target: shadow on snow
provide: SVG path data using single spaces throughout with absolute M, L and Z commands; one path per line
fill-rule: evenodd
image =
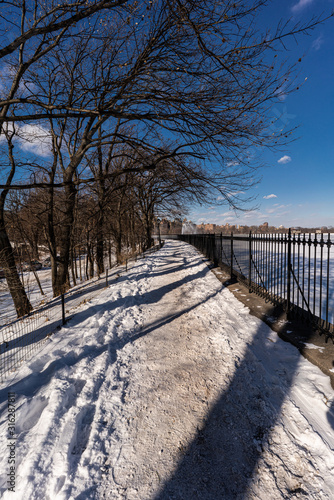
M 182 500 L 215 500 L 219 499 L 230 500 L 246 498 L 251 481 L 256 479 L 257 466 L 263 450 L 263 446 L 279 417 L 285 399 L 291 387 L 301 354 L 295 349 L 289 350 L 289 359 L 279 360 L 275 348 L 275 342 L 268 341 L 269 326 L 262 323 L 254 337 L 252 343 L 248 345 L 243 359 L 239 360 L 228 388 L 217 401 L 181 458 L 177 468 L 156 496 L 155 500 L 177 499 Z M 78 356 L 71 352 L 54 361 L 40 373 L 33 373 L 10 388 L 18 394 L 34 395 L 40 387 L 47 384 L 56 371 L 65 366 L 72 367 L 85 357 L 94 358 L 108 350 L 110 365 L 117 360 L 117 351 L 123 348 L 127 343 L 132 342 L 197 307 L 218 293 L 219 290 L 197 304 L 174 315 L 169 315 L 141 329 L 132 332 L 124 338 L 113 340 L 106 344 L 98 346 L 86 346 Z M 207 274 L 210 270 L 206 268 L 201 271 L 187 276 L 177 282 L 137 296 L 128 296 L 97 306 L 93 306 L 71 319 L 70 328 L 75 327 L 97 312 L 135 305 L 139 303 L 156 303 L 165 294 L 173 289 Z M 2 389 L 0 393 L 0 402 L 7 401 L 8 389 Z M 262 359 L 258 359 L 258 343 L 265 344 L 266 348 L 262 347 Z M 334 420 L 331 409 L 328 415 L 328 419 L 334 427 Z M 269 383 L 264 390 L 264 380 Z M 299 492 L 289 491 L 291 496 Z M 175 272 L 181 266 L 175 265 Z M 271 312 L 275 316 L 275 307 Z M 128 279 L 123 275 L 122 280 Z

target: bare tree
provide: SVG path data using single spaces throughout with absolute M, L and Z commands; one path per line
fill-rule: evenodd
M 160 156 L 157 156 L 157 166 L 152 170 L 144 170 L 133 174 L 131 184 L 128 189 L 132 202 L 136 208 L 136 213 L 143 228 L 144 244 L 144 250 L 152 245 L 153 241 L 152 236 L 153 227 L 156 216 L 161 214 L 168 215 L 175 213 L 185 213 L 187 209 L 187 205 L 195 201 L 199 203 L 203 202 L 208 199 L 210 191 L 207 174 L 192 160 L 181 158 L 176 158 L 172 160 L 159 161 Z M 154 158 L 146 157 L 144 152 L 141 152 L 140 157 L 143 164 L 147 163 L 150 164 L 154 163 Z
M 26 314 L 31 311 L 32 307 L 26 294 L 23 285 L 20 280 L 17 270 L 15 260 L 13 249 L 8 236 L 5 223 L 5 204 L 11 182 L 16 170 L 16 165 L 13 154 L 13 133 L 5 131 L 5 135 L 7 140 L 9 165 L 9 171 L 7 179 L 7 187 L 1 191 L 0 196 L 0 259 L 1 265 L 4 269 L 6 279 L 17 313 L 18 317 Z
M 57 102 L 50 102 L 41 96 L 34 96 L 12 100 L 4 100 L 2 104 L 20 102 L 25 108 L 9 120 L 40 120 L 48 117 L 50 113 L 56 118 L 73 117 L 97 117 L 102 115 L 137 122 L 142 133 L 152 127 L 156 129 L 167 129 L 202 158 L 209 154 L 225 159 L 250 145 L 272 144 L 273 139 L 268 132 L 268 106 L 279 97 L 284 82 L 284 94 L 294 89 L 291 79 L 294 65 L 288 67 L 276 62 L 275 57 L 287 39 L 312 29 L 320 20 L 314 19 L 305 25 L 280 22 L 273 34 L 266 30 L 263 34 L 257 29 L 255 19 L 259 11 L 267 6 L 270 2 L 263 0 L 244 2 L 209 0 L 202 2 L 191 0 L 163 0 L 152 2 L 138 1 L 133 3 L 125 2 L 119 8 L 112 10 L 85 46 L 94 56 L 94 61 L 87 68 L 86 78 L 82 72 L 78 83 L 95 94 L 95 98 L 85 102 L 69 102 L 66 93 L 58 96 Z M 94 73 L 99 75 L 99 92 L 96 88 L 96 79 L 90 78 Z M 284 133 L 273 138 L 277 141 L 286 139 Z M 73 32 L 72 45 L 77 33 Z
M 54 167 L 46 180 L 31 179 L 13 185 L 13 176 L 1 185 L 4 190 L 41 187 L 51 190 L 64 188 L 64 228 L 59 257 L 55 288 L 60 293 L 68 288 L 68 265 L 78 183 L 96 182 L 96 174 L 90 178 L 78 170 L 89 150 L 115 142 L 128 144 L 134 157 L 139 148 L 151 152 L 152 162 L 145 162 L 145 170 L 152 171 L 165 161 L 178 161 L 191 156 L 206 165 L 215 161 L 218 167 L 207 175 L 208 185 L 219 189 L 225 201 L 235 208 L 241 205 L 240 192 L 246 190 L 249 179 L 254 179 L 254 166 L 249 159 L 249 148 L 284 144 L 292 131 L 285 130 L 273 135 L 269 129 L 271 104 L 279 98 L 283 82 L 285 94 L 295 89 L 292 78 L 294 66 L 277 63 L 275 57 L 287 39 L 312 29 L 320 20 L 315 18 L 305 25 L 279 23 L 275 32 L 260 33 L 255 22 L 256 14 L 270 2 L 262 0 L 247 1 L 217 0 L 177 0 L 93 2 L 26 2 L 22 0 L 12 5 L 13 12 L 3 14 L 5 31 L 14 20 L 14 41 L 3 45 L 0 55 L 10 74 L 7 96 L 0 101 L 0 124 L 43 123 L 48 121 L 53 140 Z M 130 163 L 129 171 L 140 171 L 144 167 Z M 168 149 L 162 146 L 161 135 L 168 136 Z M 125 172 L 105 172 L 101 174 L 106 178 Z M 127 133 L 130 122 L 132 133 Z M 66 144 L 67 153 L 61 148 Z
M 14 261 L 12 248 L 7 234 L 3 216 L 6 199 L 16 170 L 16 163 L 13 156 L 13 138 L 7 124 L 10 120 L 16 124 L 17 120 L 13 118 L 17 109 L 33 96 L 32 90 L 34 83 L 29 77 L 29 69 L 51 52 L 68 36 L 72 35 L 69 31 L 72 26 L 76 26 L 76 33 L 88 28 L 79 24 L 99 12 L 121 6 L 126 0 L 105 1 L 107 0 L 89 2 L 82 0 L 71 2 L 38 1 L 32 2 L 23 0 L 17 2 L 3 3 L 0 10 L 2 35 L 1 39 L 0 58 L 3 64 L 2 71 L 2 80 L 3 92 L 7 91 L 7 95 L 0 103 L 0 135 L 5 135 L 8 143 L 8 157 L 11 164 L 8 175 L 2 187 L 0 209 L 0 253 L 8 284 L 19 317 L 31 311 L 31 306 L 27 298 L 17 272 Z

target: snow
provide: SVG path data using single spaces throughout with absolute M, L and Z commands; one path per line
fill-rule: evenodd
M 32 271 L 25 272 L 20 275 L 23 281 L 27 295 L 33 307 L 37 307 L 46 301 L 52 299 L 51 273 L 51 269 L 42 269 L 36 272 L 40 280 L 44 295 L 42 297 L 33 273 Z M 0 326 L 1 326 L 15 320 L 17 317 L 12 299 L 6 280 L 2 279 L 0 282 Z
M 130 500 L 195 499 L 268 499 L 295 498 L 332 499 L 334 488 L 334 396 L 328 377 L 302 357 L 292 345 L 285 343 L 266 325 L 256 318 L 219 282 L 193 247 L 178 241 L 167 241 L 161 250 L 135 263 L 132 268 L 99 294 L 80 306 L 67 325 L 49 338 L 40 352 L 0 387 L 0 490 L 3 499 L 126 499 Z M 15 493 L 8 489 L 10 443 L 15 450 Z M 8 392 L 15 400 L 15 436 L 9 436 Z
M 24 285 L 26 293 L 31 304 L 34 308 L 38 308 L 52 300 L 53 294 L 51 276 L 51 268 L 42 268 L 36 272 L 40 281 L 43 292 L 43 295 L 42 295 L 35 277 L 33 271 L 27 271 L 19 274 Z M 14 321 L 17 317 L 12 298 L 7 284 L 6 279 L 0 279 L 0 327 Z M 76 278 L 77 284 L 75 287 L 73 284 L 73 280 L 71 280 L 72 284 L 71 292 L 75 291 L 86 284 L 91 282 L 91 280 L 86 280 L 85 271 L 81 281 L 78 277 Z M 84 271 L 85 268 L 85 256 L 81 256 L 81 265 Z M 112 272 L 106 258 L 105 263 L 105 268 L 108 269 L 108 274 Z M 114 268 L 116 264 L 116 260 L 114 256 L 112 256 L 112 267 Z M 79 257 L 76 262 L 79 269 Z M 72 278 L 71 273 L 70 274 L 70 278 Z

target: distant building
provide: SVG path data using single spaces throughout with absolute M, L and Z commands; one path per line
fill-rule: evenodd
M 262 230 L 267 230 L 269 226 L 268 222 L 265 222 L 258 227 Z
M 217 226 L 216 224 L 205 224 L 204 227 L 205 232 L 214 232 L 216 230 Z
M 172 234 L 181 234 L 182 232 L 182 221 L 178 219 L 176 219 L 170 223 L 169 233 Z

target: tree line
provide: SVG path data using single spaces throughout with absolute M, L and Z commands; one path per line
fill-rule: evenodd
M 168 0 L 18 0 L 0 4 L 0 154 L 2 163 L 0 181 L 0 259 L 18 316 L 28 313 L 31 307 L 17 271 L 11 240 L 12 234 L 18 231 L 34 244 L 40 237 L 45 240 L 51 256 L 53 293 L 57 295 L 69 289 L 69 269 L 79 241 L 84 240 L 101 273 L 106 246 L 111 240 L 119 257 L 123 246 L 150 245 L 153 220 L 157 212 L 179 207 L 186 202 L 218 201 L 240 209 L 248 199 L 244 193 L 257 182 L 255 153 L 263 148 L 286 144 L 293 130 L 271 131 L 270 106 L 298 86 L 293 77 L 298 60 L 287 65 L 276 56 L 289 39 L 308 32 L 324 19 L 312 19 L 306 24 L 278 23 L 274 30 L 261 32 L 255 21 L 260 10 L 271 6 L 268 1 Z

